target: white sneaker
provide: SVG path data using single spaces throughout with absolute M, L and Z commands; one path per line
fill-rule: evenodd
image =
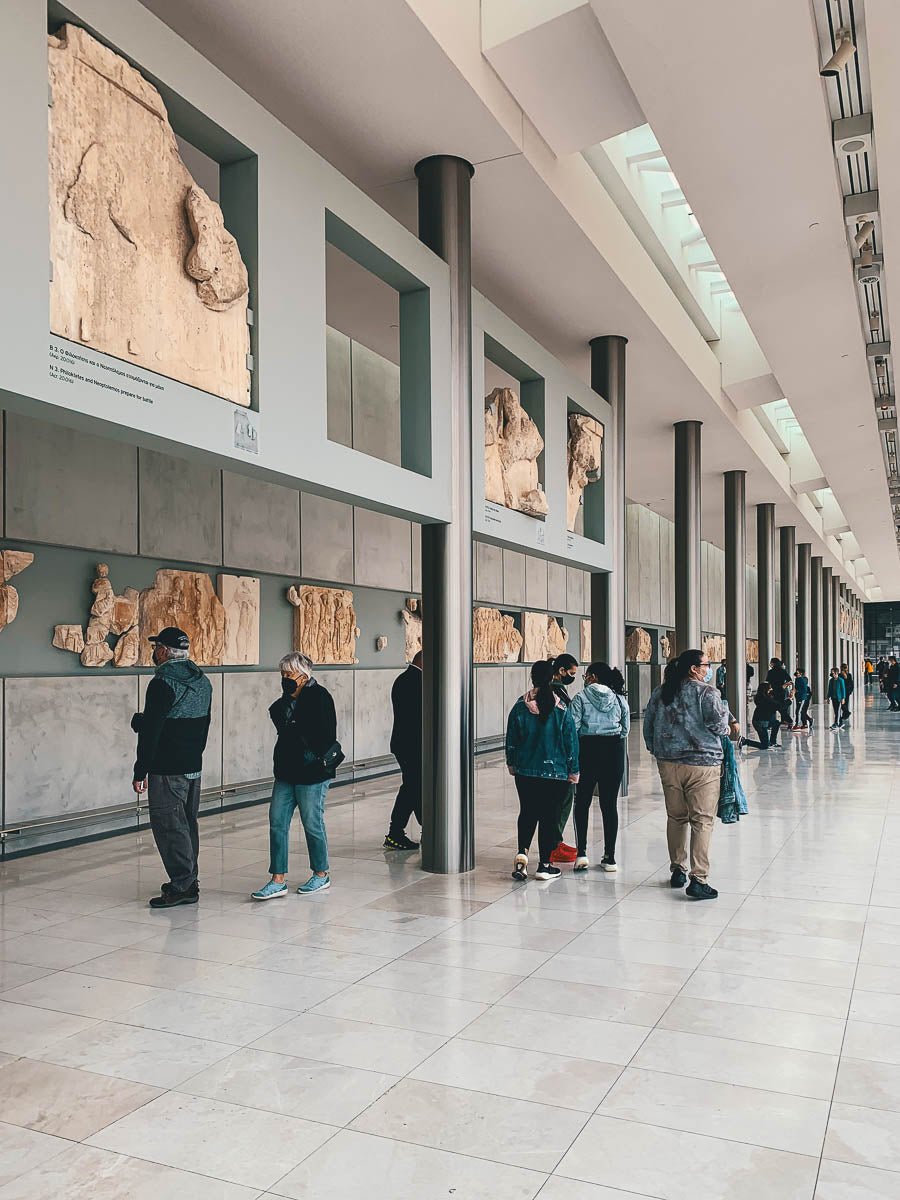
M 585 856 L 580 856 L 576 858 L 573 869 L 576 872 L 589 870 L 589 859 Z
M 552 880 L 560 878 L 561 872 L 559 868 L 549 863 L 545 864 L 540 864 L 535 874 L 535 879 L 542 881 Z
M 516 881 L 522 882 L 527 879 L 528 869 L 528 859 L 527 855 L 521 853 L 516 855 L 512 875 L 512 879 Z
M 600 865 L 602 871 L 612 873 L 617 872 L 618 868 L 613 857 L 604 856 Z

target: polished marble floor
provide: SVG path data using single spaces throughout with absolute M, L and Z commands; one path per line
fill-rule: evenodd
M 329 817 L 334 884 L 329 893 L 252 904 L 246 894 L 266 878 L 267 836 L 264 807 L 203 820 L 201 905 L 158 913 L 145 906 L 163 878 L 150 836 L 133 835 L 5 864 L 0 874 L 0 1199 L 250 1200 L 261 1197 L 391 1200 L 635 1200 L 896 1200 L 900 1195 L 900 799 L 897 768 L 900 720 L 872 699 L 847 731 L 790 737 L 784 751 L 748 754 L 743 767 L 752 812 L 740 825 L 715 829 L 712 880 L 721 890 L 718 902 L 694 905 L 667 887 L 662 804 L 652 762 L 632 734 L 630 796 L 624 803 L 619 871 L 516 886 L 509 880 L 516 806 L 511 782 L 497 761 L 478 763 L 478 868 L 464 879 L 423 875 L 414 855 L 392 856 L 380 850 L 392 781 L 334 795 Z M 295 836 L 292 882 L 306 878 Z

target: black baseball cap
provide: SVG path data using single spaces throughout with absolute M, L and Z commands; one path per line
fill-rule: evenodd
M 148 637 L 148 641 L 155 644 L 159 644 L 171 649 L 184 650 L 189 649 L 190 643 L 188 636 L 184 631 L 176 627 L 166 627 L 158 635 Z

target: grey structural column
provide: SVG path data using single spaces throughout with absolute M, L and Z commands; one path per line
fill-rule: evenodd
M 793 674 L 796 666 L 797 644 L 795 599 L 797 586 L 796 529 L 792 526 L 782 526 L 779 530 L 781 633 L 782 659 L 788 671 Z
M 832 573 L 832 620 L 834 655 L 834 665 L 840 666 L 841 662 L 844 658 L 844 652 L 842 648 L 842 637 L 840 631 L 840 593 L 841 583 L 839 575 Z
M 796 648 L 798 664 L 811 680 L 812 660 L 811 597 L 811 544 L 802 543 L 797 546 L 797 591 L 796 614 Z
M 675 620 L 676 650 L 679 654 L 690 648 L 701 648 L 701 526 L 700 501 L 701 421 L 682 421 L 674 424 L 675 437 L 674 488 Z
M 472 390 L 471 187 L 474 168 L 468 161 L 450 155 L 422 159 L 414 168 L 418 183 L 419 238 L 450 267 L 450 444 L 433 450 L 451 456 L 451 523 L 424 525 L 422 531 L 423 649 L 424 658 L 423 723 L 422 867 L 427 871 L 451 874 L 474 868 L 474 724 L 472 626 L 473 614 L 472 462 L 471 432 Z
M 764 680 L 775 652 L 775 505 L 770 503 L 756 505 L 757 539 L 758 629 L 760 682 Z
M 835 664 L 834 657 L 833 623 L 832 602 L 832 568 L 822 565 L 822 597 L 821 601 L 822 613 L 823 682 L 823 699 L 826 690 L 830 669 Z
M 725 558 L 726 693 L 731 711 L 741 724 L 742 731 L 746 732 L 746 513 L 745 493 L 746 472 L 735 469 L 724 474 Z
M 612 408 L 614 428 L 614 482 L 612 487 L 614 512 L 606 517 L 607 536 L 613 544 L 613 569 L 611 573 L 592 572 L 591 576 L 590 597 L 592 656 L 624 670 L 625 614 L 625 599 L 626 413 L 626 337 L 617 335 L 604 335 L 591 339 L 591 388 L 605 399 Z
M 823 569 L 821 556 L 811 556 L 810 591 L 811 627 L 810 677 L 813 703 L 823 703 L 825 696 L 825 680 L 827 673 L 824 668 L 823 607 Z

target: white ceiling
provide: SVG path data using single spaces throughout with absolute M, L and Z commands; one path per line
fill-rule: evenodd
M 586 379 L 589 338 L 601 333 L 628 336 L 628 495 L 670 516 L 672 509 L 672 421 L 703 419 L 703 536 L 722 544 L 722 471 L 739 467 L 748 470 L 748 501 L 777 501 L 779 521 L 798 525 L 798 541 L 813 538 L 797 510 L 691 370 L 521 151 L 525 122 L 516 128 L 516 107 L 510 96 L 499 120 L 403 0 L 327 0 L 143 0 L 154 12 L 410 228 L 415 226 L 414 163 L 430 153 L 458 154 L 477 164 L 473 188 L 473 270 L 475 286 Z M 682 7 L 649 0 L 595 0 L 606 34 L 698 215 L 724 269 L 829 478 L 883 588 L 900 594 L 900 574 L 878 444 L 867 378 L 825 114 L 806 5 L 757 0 L 775 29 L 786 18 L 788 46 L 760 68 L 760 38 L 747 37 L 746 20 L 724 21 L 718 0 L 693 0 L 701 12 L 685 22 Z M 453 19 L 477 24 L 479 0 L 454 0 Z M 798 132 L 786 115 L 796 108 L 803 128 Z M 754 545 L 752 516 L 747 541 Z

